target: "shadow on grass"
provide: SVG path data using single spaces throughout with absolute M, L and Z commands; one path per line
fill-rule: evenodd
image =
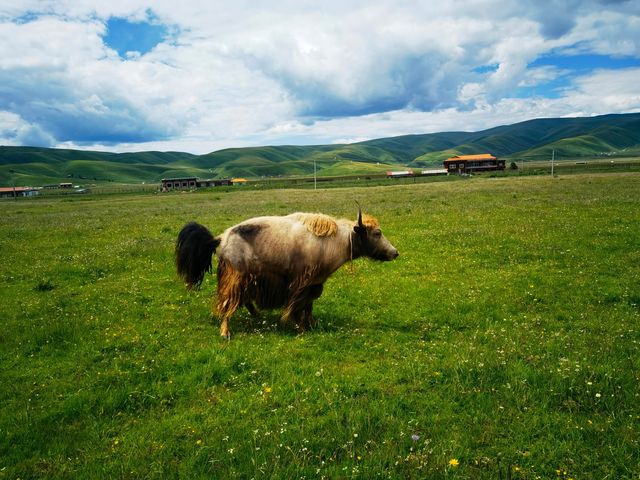
M 268 310 L 260 311 L 256 317 L 252 317 L 244 308 L 237 311 L 229 321 L 229 327 L 233 336 L 241 333 L 249 335 L 261 335 L 274 333 L 280 335 L 293 337 L 303 334 L 330 333 L 347 330 L 354 328 L 352 319 L 348 317 L 337 315 L 331 315 L 330 312 L 325 312 L 319 316 L 314 316 L 316 325 L 303 331 L 298 330 L 294 325 L 283 323 L 280 317 L 281 313 L 280 310 Z M 217 330 L 220 324 L 219 318 L 215 315 L 210 318 L 211 325 Z

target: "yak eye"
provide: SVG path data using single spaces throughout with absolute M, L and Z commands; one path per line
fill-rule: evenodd
M 372 232 L 372 233 L 375 238 L 380 238 L 382 236 L 382 232 L 379 230 L 377 229 Z

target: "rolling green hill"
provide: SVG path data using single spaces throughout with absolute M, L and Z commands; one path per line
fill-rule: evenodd
M 226 149 L 202 155 L 177 152 L 157 152 L 119 153 L 28 147 L 0 147 L 0 185 L 40 185 L 65 181 L 105 183 L 155 183 L 166 177 L 195 176 L 202 178 L 222 178 L 239 176 L 251 178 L 312 175 L 315 167 L 319 176 L 371 174 L 391 169 L 436 166 L 450 156 L 461 154 L 488 153 L 514 160 L 540 160 L 550 158 L 553 149 L 557 158 L 586 158 L 606 155 L 627 156 L 640 154 L 640 113 L 591 117 L 539 119 L 497 127 L 478 132 L 448 132 L 392 137 L 350 144 L 301 146 L 272 146 Z

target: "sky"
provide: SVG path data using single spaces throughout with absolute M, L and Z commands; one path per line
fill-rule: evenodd
M 478 0 L 421 1 L 299 0 L 244 1 L 156 0 L 4 0 L 0 6 L 0 145 L 34 146 L 87 149 L 120 152 L 155 150 L 200 154 L 231 147 L 347 143 L 391 136 L 449 131 L 476 131 L 535 118 L 588 116 L 640 111 L 640 3 L 636 0 Z

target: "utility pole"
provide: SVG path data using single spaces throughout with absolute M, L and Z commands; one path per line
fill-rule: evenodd
M 554 174 L 554 165 L 555 149 L 552 149 L 551 169 L 551 175 L 553 178 Z

